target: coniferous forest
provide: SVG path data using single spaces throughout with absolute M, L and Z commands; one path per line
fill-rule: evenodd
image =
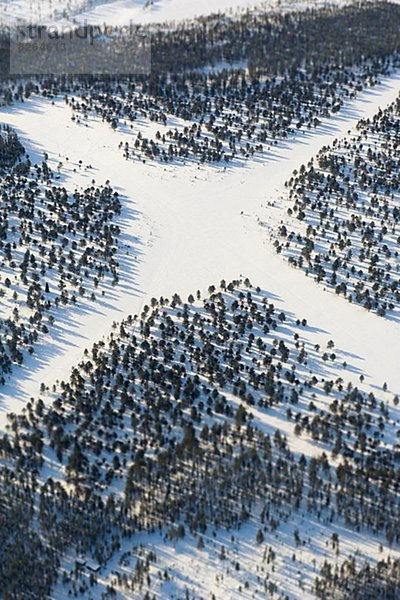
M 161 1 L 147 3 L 133 31 L 151 43 L 151 64 L 146 74 L 63 73 L 3 76 L 1 81 L 0 170 L 0 597 L 6 600 L 67 599 L 213 600 L 246 599 L 396 600 L 400 595 L 400 384 L 398 375 L 400 200 L 400 5 L 384 2 L 258 6 L 232 10 L 204 7 L 204 16 L 177 19 L 171 3 L 171 22 L 161 23 L 151 11 L 165 10 Z M 34 5 L 39 19 L 52 15 L 46 33 L 62 18 L 75 26 L 88 15 L 115 19 L 119 9 L 114 3 L 70 2 L 59 8 Z M 96 46 L 100 55 L 114 50 L 128 57 L 133 39 L 124 31 Z M 0 40 L 2 70 L 7 67 L 5 32 Z M 0 5 L 0 24 L 8 12 Z

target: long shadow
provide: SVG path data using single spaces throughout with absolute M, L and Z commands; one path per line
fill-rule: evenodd
M 77 307 L 62 308 L 62 320 L 50 330 L 55 343 L 59 341 L 73 347 L 74 343 L 66 340 L 66 333 L 76 329 L 76 317 L 96 313 L 101 318 L 117 298 L 120 291 L 134 295 L 140 295 L 139 290 L 131 283 L 137 273 L 138 258 L 142 253 L 140 240 L 128 232 L 127 224 L 138 217 L 138 213 L 128 206 L 124 202 L 121 223 L 121 248 L 118 257 L 121 273 L 121 283 L 115 289 L 111 285 L 106 286 L 106 297 L 102 298 L 92 305 L 90 302 L 79 302 Z M 351 108 L 350 102 L 346 102 L 340 113 L 334 116 L 330 122 L 325 121 L 314 130 L 303 129 L 295 133 L 291 139 L 281 139 L 266 152 L 267 156 L 253 157 L 248 162 L 265 163 L 272 161 L 281 161 L 289 158 L 279 153 L 279 149 L 285 150 L 290 149 L 296 144 L 306 145 L 314 137 L 325 133 L 331 135 L 340 129 L 340 123 L 352 118 L 360 117 L 360 110 Z M 24 367 L 16 367 L 15 377 L 17 380 L 16 387 L 9 384 L 3 389 L 4 395 L 12 393 L 16 399 L 22 392 L 21 384 L 27 375 L 27 371 L 36 372 L 44 368 L 59 352 L 53 344 L 49 345 L 44 338 L 38 342 L 34 355 L 26 358 Z M 35 113 L 45 113 L 40 100 L 32 98 L 23 105 L 16 105 L 2 110 L 4 115 L 11 111 L 15 112 L 26 111 L 29 101 L 29 111 L 34 119 Z M 15 128 L 25 145 L 32 162 L 41 163 L 45 149 L 32 144 L 20 128 Z M 221 172 L 222 169 L 230 172 L 239 168 L 247 169 L 251 166 L 238 160 L 226 165 L 219 163 L 207 163 L 208 170 Z M 383 89 L 389 87 L 388 82 L 382 82 L 378 87 L 362 91 L 366 97 L 362 102 L 368 102 L 368 96 L 373 97 L 381 93 Z M 308 325 L 309 331 L 317 333 L 328 333 L 324 330 Z M 183 161 L 173 164 L 174 168 L 186 165 Z M 77 331 L 73 336 L 77 341 L 83 337 Z M 136 260 L 132 263 L 131 257 L 134 248 Z M 291 318 L 295 319 L 293 313 L 289 313 Z M 60 317 L 61 309 L 55 316 Z M 122 250 L 129 248 L 128 254 Z
M 78 294 L 76 304 L 69 304 L 65 306 L 54 307 L 46 316 L 52 315 L 56 321 L 51 325 L 47 323 L 49 331 L 47 334 L 40 333 L 32 355 L 22 348 L 23 360 L 22 365 L 14 365 L 11 374 L 7 377 L 6 384 L 0 388 L 0 410 L 9 410 L 10 400 L 22 403 L 28 399 L 24 384 L 47 367 L 51 365 L 51 361 L 64 353 L 66 349 L 81 348 L 83 353 L 85 346 L 85 337 L 80 330 L 80 323 L 90 316 L 96 315 L 100 323 L 112 311 L 115 315 L 114 321 L 126 316 L 124 307 L 118 306 L 118 300 L 124 296 L 135 297 L 142 295 L 135 283 L 143 252 L 143 244 L 139 238 L 131 232 L 131 223 L 140 219 L 141 215 L 134 207 L 134 200 L 126 197 L 120 193 L 121 209 L 121 214 L 112 221 L 120 227 L 120 234 L 118 242 L 118 250 L 115 257 L 119 265 L 119 281 L 115 286 L 109 278 L 100 282 L 99 287 L 95 292 L 96 299 L 92 300 L 87 295 L 81 299 Z M 29 141 L 26 145 L 27 152 L 32 162 L 42 160 L 43 156 L 38 147 Z M 14 128 L 25 143 L 26 137 L 21 129 Z M 64 179 L 68 179 L 69 175 L 65 175 Z M 118 187 L 113 188 L 118 191 Z

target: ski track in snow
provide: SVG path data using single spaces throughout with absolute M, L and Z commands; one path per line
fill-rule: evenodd
M 244 277 L 267 291 L 273 303 L 299 318 L 306 318 L 310 327 L 306 334 L 311 342 L 325 344 L 330 338 L 349 355 L 347 362 L 353 367 L 343 373 L 343 378 L 357 381 L 361 372 L 372 387 L 386 383 L 393 393 L 400 392 L 400 371 L 397 366 L 400 353 L 400 323 L 371 313 L 338 297 L 283 261 L 276 253 L 269 240 L 268 229 L 276 227 L 287 208 L 283 199 L 284 185 L 294 169 L 307 162 L 321 147 L 346 134 L 360 119 L 371 115 L 394 100 L 400 91 L 400 72 L 373 88 L 365 91 L 338 115 L 327 120 L 314 132 L 299 133 L 295 139 L 282 142 L 263 158 L 249 162 L 242 167 L 202 166 L 192 163 L 165 166 L 155 162 L 142 163 L 125 160 L 118 144 L 129 136 L 126 128 L 115 132 L 105 123 L 92 118 L 80 126 L 71 121 L 72 112 L 62 99 L 51 101 L 37 97 L 1 111 L 1 120 L 15 128 L 34 162 L 40 161 L 44 151 L 48 153 L 54 172 L 60 159 L 67 173 L 66 179 L 58 182 L 70 188 L 89 185 L 93 177 L 99 185 L 109 179 L 112 186 L 122 194 L 123 210 L 120 220 L 124 247 L 120 253 L 121 268 L 120 285 L 108 290 L 102 302 L 62 313 L 58 318 L 58 326 L 40 341 L 33 356 L 27 356 L 24 365 L 14 368 L 12 378 L 0 392 L 0 428 L 5 429 L 7 411 L 19 412 L 30 398 L 39 395 L 41 381 L 49 385 L 67 378 L 71 369 L 93 343 L 110 332 L 113 323 L 138 312 L 151 297 L 170 296 L 177 291 L 184 300 L 198 289 L 205 293 L 209 285 Z M 93 167 L 87 170 L 78 167 L 78 160 Z

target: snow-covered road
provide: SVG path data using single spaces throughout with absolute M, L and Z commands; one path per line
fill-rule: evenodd
M 400 371 L 398 367 L 400 352 L 400 324 L 369 313 L 328 292 L 282 261 L 270 245 L 267 233 L 258 221 L 273 224 L 279 220 L 282 212 L 267 205 L 283 193 L 284 183 L 294 169 L 305 163 L 322 147 L 354 127 L 359 119 L 372 114 L 392 101 L 400 91 L 400 73 L 373 89 L 366 91 L 339 115 L 326 121 L 316 132 L 301 134 L 294 140 L 280 146 L 264 159 L 236 168 L 189 165 L 165 167 L 155 163 L 140 164 L 125 160 L 117 144 L 128 134 L 113 131 L 105 122 L 89 121 L 88 126 L 72 123 L 70 110 L 62 100 L 50 101 L 38 98 L 1 111 L 1 119 L 16 129 L 35 161 L 40 160 L 42 153 L 47 152 L 55 168 L 60 160 L 69 167 L 65 186 L 87 185 L 93 177 L 100 184 L 109 179 L 125 198 L 122 219 L 124 249 L 120 285 L 107 293 L 102 306 L 91 304 L 87 309 L 68 314 L 54 333 L 43 340 L 23 367 L 15 369 L 12 380 L 0 393 L 0 428 L 5 426 L 7 411 L 20 411 L 26 401 L 39 392 L 41 381 L 49 384 L 66 377 L 85 349 L 111 329 L 112 323 L 138 311 L 150 298 L 180 293 L 183 299 L 198 289 L 206 291 L 210 284 L 244 276 L 270 293 L 274 302 L 300 317 L 305 317 L 313 328 L 309 334 L 311 341 L 322 344 L 331 339 L 348 354 L 348 362 L 354 366 L 353 377 L 363 372 L 370 382 L 380 386 L 385 381 L 393 392 L 400 392 Z M 92 169 L 78 168 L 78 160 Z

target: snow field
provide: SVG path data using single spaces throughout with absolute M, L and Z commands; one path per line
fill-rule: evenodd
M 60 24 L 77 23 L 97 25 L 106 23 L 111 26 L 118 26 L 133 23 L 150 24 L 168 22 L 178 22 L 220 12 L 231 14 L 235 12 L 259 7 L 265 9 L 296 10 L 328 5 L 325 0 L 203 0 L 195 2 L 188 0 L 62 0 L 58 2 L 54 0 L 0 0 L 0 23 L 10 24 L 21 23 Z M 329 4 L 338 5 L 346 4 L 345 0 L 335 0 Z
M 362 372 L 372 384 L 381 386 L 385 380 L 393 394 L 400 389 L 400 377 L 397 360 L 400 350 L 399 324 L 377 317 L 326 292 L 303 274 L 283 262 L 270 245 L 265 225 L 275 227 L 282 217 L 283 185 L 295 168 L 304 163 L 322 147 L 354 127 L 359 119 L 374 114 L 379 106 L 386 106 L 398 95 L 400 76 L 396 74 L 377 87 L 363 92 L 350 107 L 345 107 L 339 115 L 326 121 L 316 132 L 303 134 L 274 148 L 266 159 L 233 169 L 216 166 L 175 165 L 161 166 L 155 163 L 133 163 L 124 159 L 117 145 L 130 137 L 126 132 L 114 131 L 106 124 L 90 118 L 86 124 L 77 125 L 71 121 L 71 111 L 60 98 L 53 103 L 43 98 L 34 98 L 16 107 L 2 110 L 2 120 L 15 127 L 35 163 L 46 150 L 55 168 L 60 160 L 69 165 L 68 186 L 83 186 L 94 177 L 98 185 L 108 180 L 123 196 L 122 226 L 121 278 L 119 286 L 108 292 L 100 306 L 68 315 L 68 320 L 61 323 L 57 336 L 51 333 L 37 345 L 35 354 L 20 368 L 15 369 L 13 379 L 0 393 L 2 411 L 0 421 L 4 428 L 6 412 L 20 410 L 29 398 L 37 394 L 43 381 L 48 385 L 67 377 L 70 370 L 83 354 L 84 349 L 109 332 L 113 322 L 140 311 L 141 306 L 152 297 L 170 296 L 176 291 L 183 298 L 199 289 L 203 291 L 211 284 L 244 276 L 267 291 L 276 304 L 294 315 L 305 317 L 312 328 L 309 342 L 325 344 L 330 338 L 347 353 L 356 381 Z M 92 169 L 78 168 L 80 159 Z

